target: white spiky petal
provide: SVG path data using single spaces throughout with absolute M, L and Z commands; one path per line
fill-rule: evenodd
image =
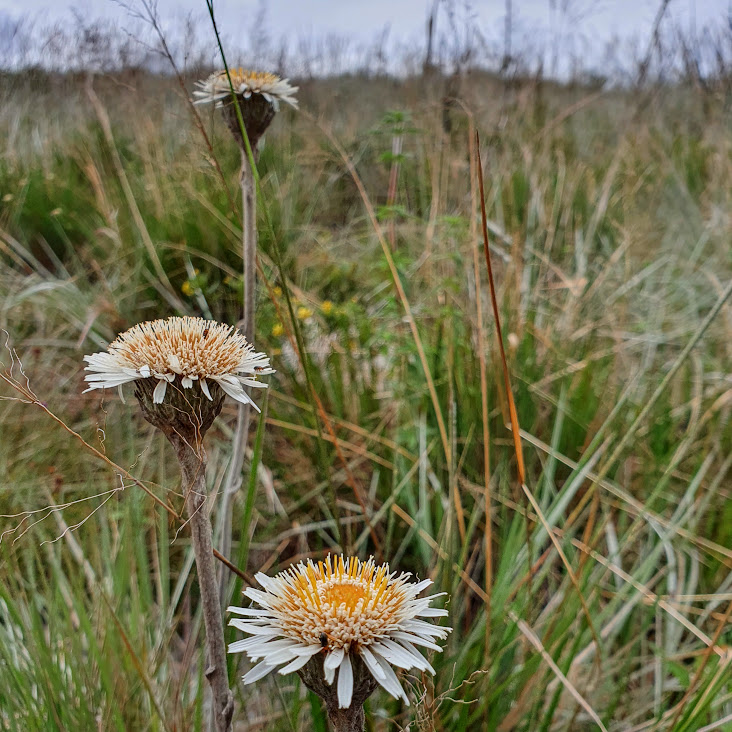
M 220 71 L 211 75 L 206 79 L 195 83 L 199 88 L 192 93 L 196 98 L 195 104 L 212 103 L 221 106 L 221 101 L 230 95 L 232 88 L 236 94 L 246 99 L 250 98 L 252 94 L 260 94 L 278 110 L 280 101 L 285 102 L 297 109 L 298 105 L 295 95 L 300 87 L 291 86 L 288 79 L 282 79 L 273 73 L 239 69 L 229 69 L 230 83 L 226 71 Z
M 206 398 L 212 400 L 208 382 L 216 382 L 226 394 L 238 401 L 258 408 L 243 387 L 267 387 L 256 377 L 274 373 L 266 354 L 254 352 L 253 346 L 234 327 L 201 318 L 189 317 L 172 317 L 142 323 L 121 334 L 110 345 L 107 351 L 85 356 L 88 387 L 85 393 L 94 389 L 117 387 L 136 380 L 152 378 L 158 381 L 153 394 L 154 403 L 162 403 L 169 383 L 180 377 L 183 389 L 191 388 L 197 382 Z
M 434 669 L 415 646 L 441 651 L 435 640 L 444 640 L 451 628 L 437 626 L 421 619 L 447 616 L 447 610 L 430 607 L 431 601 L 443 593 L 421 598 L 417 597 L 432 581 L 408 582 L 409 574 L 390 573 L 388 564 L 376 565 L 372 558 L 363 563 L 359 559 L 327 556 L 326 561 L 301 563 L 272 578 L 260 572 L 255 577 L 264 590 L 249 588 L 243 593 L 260 607 L 229 607 L 227 611 L 244 617 L 231 620 L 229 624 L 251 636 L 229 645 L 229 653 L 245 652 L 252 661 L 261 661 L 243 677 L 245 684 L 252 683 L 277 668 L 282 675 L 296 670 L 318 653 L 325 654 L 323 666 L 327 683 L 332 685 L 338 672 L 337 691 L 339 707 L 348 708 L 351 704 L 353 689 L 352 657 L 358 653 L 373 677 L 391 695 L 410 703 L 391 665 L 405 670 L 414 669 L 434 674 Z

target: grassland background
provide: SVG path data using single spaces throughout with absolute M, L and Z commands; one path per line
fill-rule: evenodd
M 452 635 L 433 662 L 437 676 L 412 679 L 409 709 L 379 691 L 368 703 L 369 730 L 591 730 L 599 727 L 559 680 L 561 672 L 609 729 L 732 730 L 730 603 L 732 599 L 732 425 L 732 311 L 726 303 L 665 386 L 658 389 L 732 278 L 732 139 L 729 86 L 675 82 L 635 90 L 519 79 L 509 82 L 476 71 L 448 82 L 439 74 L 403 79 L 354 75 L 300 81 L 301 114 L 286 108 L 277 117 L 260 153 L 260 261 L 256 345 L 273 359 L 253 511 L 248 511 L 246 482 L 234 505 L 234 554 L 243 570 L 275 572 L 294 560 L 343 547 L 364 557 L 374 552 L 448 591 Z M 35 71 L 0 78 L 0 327 L 19 360 L 12 369 L 65 424 L 180 509 L 179 479 L 170 449 L 128 402 L 83 392 L 82 355 L 102 349 L 119 332 L 142 320 L 186 313 L 237 322 L 241 303 L 238 153 L 219 118 L 201 112 L 214 147 L 208 148 L 174 79 L 137 71 L 97 76 L 92 85 L 110 122 L 111 138 L 89 98 L 86 76 Z M 25 403 L 6 384 L 0 388 L 0 532 L 0 728 L 10 730 L 198 730 L 206 723 L 200 615 L 189 538 L 135 486 L 123 480 L 36 405 Z M 554 532 L 554 545 L 518 483 L 483 262 L 477 283 L 469 150 L 471 121 L 480 132 L 498 299 L 523 440 L 528 488 Z M 272 677 L 245 688 L 237 685 L 236 729 L 325 730 L 324 716 L 295 677 Z M 365 501 L 380 547 L 375 546 L 331 439 L 320 440 L 283 300 L 288 288 L 312 365 L 312 379 Z M 332 132 L 353 162 L 388 239 L 425 353 L 450 447 L 446 452 L 410 325 L 364 201 L 326 131 Z M 229 403 L 208 437 L 209 485 L 216 492 L 226 473 L 235 410 Z M 490 475 L 493 580 L 485 601 L 485 471 Z M 480 344 L 486 359 L 490 435 L 482 432 Z M 390 170 L 399 162 L 395 199 L 388 200 Z M 230 669 L 234 684 L 246 664 L 236 656 Z M 279 250 L 287 281 L 272 267 Z M 64 504 L 64 511 L 17 514 Z

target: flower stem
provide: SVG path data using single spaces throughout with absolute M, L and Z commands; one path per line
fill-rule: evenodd
M 241 177 L 243 230 L 242 237 L 243 272 L 243 317 L 239 324 L 239 328 L 249 342 L 254 343 L 257 232 L 256 219 L 256 187 L 253 169 L 246 150 L 242 150 L 242 162 Z M 232 512 L 231 507 L 234 496 L 240 487 L 242 470 L 248 438 L 251 409 L 249 404 L 239 403 L 236 430 L 233 441 L 232 458 L 219 509 L 220 551 L 225 558 L 231 559 Z M 222 609 L 229 604 L 227 575 L 222 571 L 220 585 L 220 601 Z
M 229 688 L 221 608 L 219 602 L 219 591 L 213 554 L 211 525 L 206 505 L 205 460 L 199 446 L 198 454 L 183 437 L 176 440 L 169 437 L 176 451 L 181 470 L 188 514 L 196 563 L 208 652 L 208 665 L 204 673 L 212 690 L 215 725 L 217 732 L 231 732 L 234 705 L 233 695 Z
M 343 709 L 335 707 L 328 709 L 328 717 L 334 732 L 364 732 L 365 728 L 365 716 L 363 706 L 358 704 L 353 704 L 349 709 Z

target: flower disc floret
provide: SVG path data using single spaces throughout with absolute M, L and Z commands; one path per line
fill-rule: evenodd
M 409 574 L 390 572 L 388 564 L 376 565 L 372 558 L 363 563 L 359 559 L 327 556 L 326 561 L 301 563 L 274 577 L 260 573 L 255 576 L 264 591 L 250 587 L 243 593 L 259 606 L 248 608 L 230 607 L 229 611 L 247 618 L 230 620 L 230 624 L 252 636 L 229 645 L 229 652 L 246 652 L 252 661 L 263 660 L 244 676 L 244 683 L 252 683 L 280 665 L 279 673 L 283 674 L 300 669 L 318 654 L 324 654 L 323 665 L 326 684 L 332 684 L 338 671 L 338 703 L 341 708 L 350 707 L 353 688 L 353 660 L 358 656 L 375 680 L 393 696 L 409 702 L 391 665 L 407 670 L 414 668 L 434 674 L 432 667 L 415 646 L 441 651 L 435 640 L 446 638 L 450 629 L 434 625 L 422 619 L 447 616 L 447 610 L 430 607 L 431 601 L 445 593 L 419 598 L 420 594 L 432 581 L 409 582 Z

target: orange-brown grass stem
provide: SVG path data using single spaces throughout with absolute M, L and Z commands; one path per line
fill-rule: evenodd
M 492 530 L 492 518 L 490 476 L 490 437 L 488 417 L 487 378 L 481 290 L 481 280 L 479 262 L 477 228 L 475 212 L 478 194 L 476 189 L 478 161 L 474 122 L 472 115 L 467 110 L 469 126 L 468 140 L 469 146 L 471 190 L 470 229 L 473 257 L 473 265 L 475 285 L 477 335 L 480 376 L 484 471 L 484 500 L 485 522 L 484 530 L 485 576 L 486 609 L 485 652 L 484 660 L 488 666 L 490 653 L 491 599 L 493 579 Z
M 498 345 L 501 358 L 504 381 L 504 386 L 509 408 L 509 412 L 517 464 L 518 477 L 521 484 L 525 482 L 525 469 L 518 418 L 510 383 L 509 372 L 503 341 L 499 310 L 490 256 L 485 199 L 484 185 L 480 152 L 480 139 L 477 129 L 475 133 L 479 189 L 480 197 L 482 226 L 484 250 L 488 275 L 491 301 L 496 326 Z
M 484 249 L 489 280 L 491 300 L 495 320 L 506 394 L 508 402 L 512 433 L 517 461 L 517 469 L 521 488 L 539 517 L 555 547 L 577 593 L 593 638 L 600 650 L 599 637 L 595 629 L 577 578 L 566 556 L 543 515 L 539 506 L 525 482 L 525 470 L 518 417 L 510 384 L 509 371 L 503 343 L 499 312 L 490 256 L 482 165 L 480 153 L 480 139 L 477 129 L 475 135 L 477 152 L 478 178 L 480 194 Z M 527 530 L 527 550 L 530 548 L 531 537 Z M 529 550 L 529 563 L 531 562 Z

